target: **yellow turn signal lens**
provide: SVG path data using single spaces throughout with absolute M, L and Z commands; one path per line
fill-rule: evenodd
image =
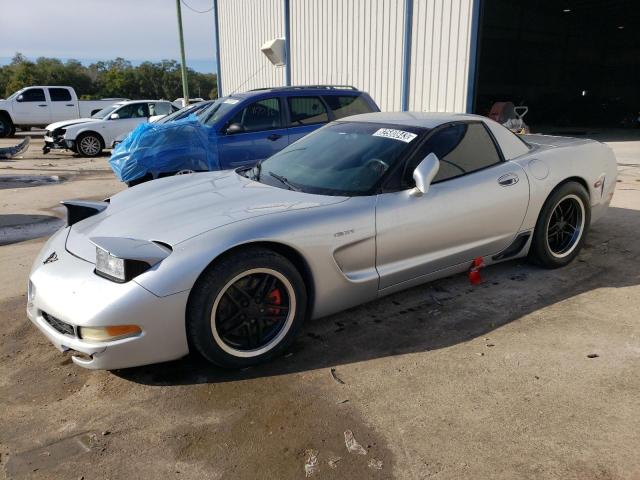
M 115 340 L 137 335 L 141 333 L 140 327 L 133 325 L 117 325 L 119 326 L 96 327 L 79 327 L 79 335 L 83 340 L 101 342 Z

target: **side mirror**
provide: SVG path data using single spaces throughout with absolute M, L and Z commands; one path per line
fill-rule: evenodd
M 241 124 L 237 123 L 231 123 L 227 128 L 225 133 L 230 135 L 240 133 L 245 131 L 245 129 Z
M 438 157 L 433 153 L 431 153 L 425 157 L 415 169 L 413 173 L 413 177 L 416 186 L 412 192 L 415 195 L 422 195 L 426 194 L 433 179 L 438 172 L 440 164 Z
M 109 118 L 112 120 L 116 120 L 120 118 L 119 114 L 117 113 L 112 113 Z
M 22 102 L 24 101 L 24 97 L 23 94 L 21 94 L 17 96 L 16 99 L 17 102 Z

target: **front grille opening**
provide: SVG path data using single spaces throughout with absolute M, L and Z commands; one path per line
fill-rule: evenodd
M 67 323 L 62 321 L 51 315 L 46 312 L 42 311 L 42 316 L 47 323 L 53 328 L 60 333 L 70 336 L 75 337 L 75 331 L 73 326 Z

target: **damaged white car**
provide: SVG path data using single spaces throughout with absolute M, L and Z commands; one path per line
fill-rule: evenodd
M 62 121 L 48 125 L 45 132 L 43 153 L 47 153 L 53 149 L 67 149 L 86 157 L 94 157 L 100 155 L 105 148 L 112 148 L 116 142 L 120 141 L 130 133 L 137 125 L 149 121 L 150 116 L 163 116 L 178 111 L 176 107 L 168 101 L 142 100 L 144 101 L 125 101 L 116 103 L 97 112 L 90 118 L 85 118 Z

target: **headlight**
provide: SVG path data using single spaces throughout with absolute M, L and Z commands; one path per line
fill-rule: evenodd
M 115 282 L 122 283 L 126 282 L 139 275 L 151 267 L 151 265 L 143 261 L 126 259 L 116 257 L 100 247 L 96 246 L 96 262 L 95 273 Z
M 141 329 L 136 325 L 117 325 L 119 326 L 95 327 L 78 327 L 78 333 L 79 337 L 84 340 L 98 342 L 102 342 L 116 340 L 141 334 Z
M 157 241 L 150 241 L 127 238 L 111 237 L 96 237 L 90 239 L 96 246 L 96 254 L 95 273 L 110 280 L 120 283 L 126 282 L 145 272 L 165 259 L 172 251 L 170 246 Z

